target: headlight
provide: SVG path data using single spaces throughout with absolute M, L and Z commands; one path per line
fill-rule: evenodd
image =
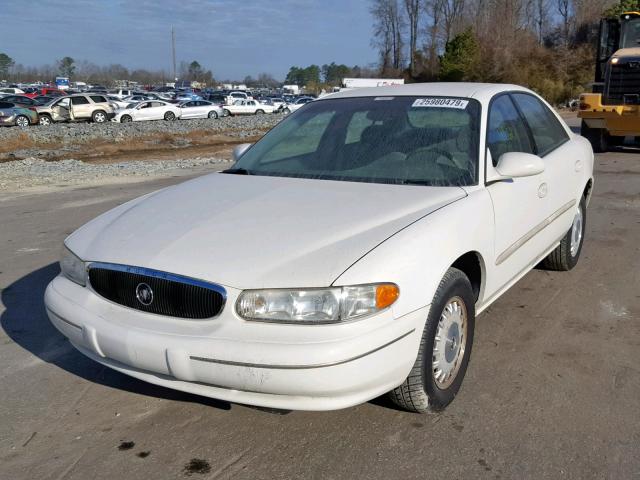
M 236 303 L 236 311 L 240 317 L 248 320 L 303 324 L 318 324 L 343 322 L 367 316 L 380 311 L 392 305 L 397 299 L 399 295 L 399 289 L 397 285 L 389 283 L 378 284 L 311 289 L 295 289 L 249 290 L 242 292 Z
M 63 246 L 62 256 L 60 262 L 61 273 L 70 280 L 82 286 L 86 286 L 86 268 L 85 263 L 71 252 L 66 246 Z

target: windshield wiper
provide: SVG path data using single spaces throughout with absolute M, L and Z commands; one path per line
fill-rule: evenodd
M 224 170 L 220 173 L 232 174 L 241 175 L 251 175 L 251 173 L 248 169 L 242 168 L 231 168 L 229 169 Z
M 405 179 L 407 180 L 403 180 L 399 183 L 403 185 L 414 185 L 431 186 L 432 182 L 431 181 L 423 180 L 417 180 Z

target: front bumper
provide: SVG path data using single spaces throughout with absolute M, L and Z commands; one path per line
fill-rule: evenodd
M 50 283 L 45 294 L 45 304 L 50 320 L 81 352 L 100 363 L 126 374 L 151 383 L 187 392 L 228 401 L 279 409 L 328 410 L 350 407 L 376 397 L 403 383 L 414 363 L 428 308 L 424 307 L 400 318 L 394 318 L 392 309 L 360 321 L 336 325 L 298 326 L 245 322 L 232 312 L 239 291 L 227 290 L 229 296 L 224 312 L 214 319 L 194 321 L 152 315 L 116 305 L 100 297 L 87 288 L 80 287 L 60 275 Z

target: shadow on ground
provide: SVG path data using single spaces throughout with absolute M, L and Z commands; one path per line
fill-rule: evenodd
M 8 336 L 16 343 L 44 361 L 53 364 L 66 371 L 92 382 L 110 387 L 153 397 L 183 402 L 192 402 L 227 410 L 231 409 L 231 404 L 213 399 L 185 393 L 140 381 L 103 366 L 91 360 L 72 348 L 64 348 L 69 345 L 68 341 L 50 322 L 46 314 L 44 304 L 44 292 L 48 284 L 59 272 L 58 263 L 52 263 L 33 272 L 19 279 L 1 292 L 1 299 L 6 309 L 0 318 L 0 324 Z

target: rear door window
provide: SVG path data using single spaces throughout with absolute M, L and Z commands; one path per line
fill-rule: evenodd
M 531 130 L 534 140 L 536 148 L 536 153 L 542 157 L 567 141 L 569 138 L 565 130 L 552 112 L 538 99 L 532 95 L 521 93 L 512 94 L 514 100 L 521 111 Z
M 87 104 L 90 102 L 84 97 L 71 97 L 71 101 L 72 105 L 82 105 Z

